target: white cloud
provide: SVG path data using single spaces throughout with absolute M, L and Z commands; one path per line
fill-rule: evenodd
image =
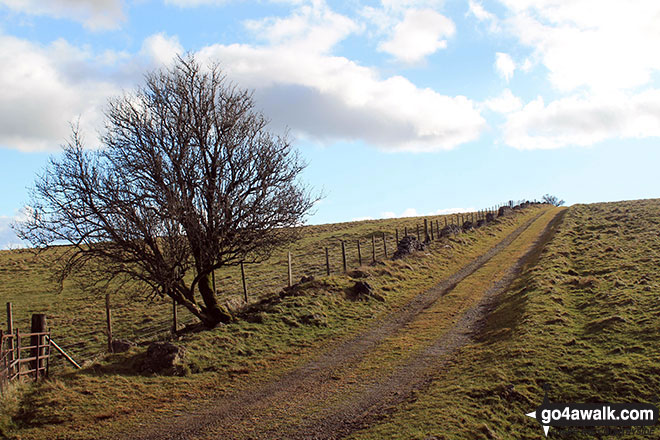
M 618 138 L 640 138 L 660 136 L 660 90 L 652 89 L 631 96 L 621 93 L 585 97 L 573 96 L 553 101 L 546 105 L 541 97 L 530 102 L 518 111 L 509 114 L 503 129 L 505 142 L 509 145 L 519 149 L 550 149 L 573 145 L 588 146 L 607 139 Z
M 28 211 L 26 206 L 25 208 L 18 210 L 14 216 L 0 216 L 0 250 L 12 249 L 17 248 L 27 247 L 29 244 L 18 238 L 15 232 L 12 228 L 11 225 L 17 222 L 23 221 L 27 219 Z
M 477 138 L 486 125 L 474 102 L 464 96 L 446 96 L 427 88 L 420 88 L 402 76 L 381 77 L 377 70 L 331 53 L 335 45 L 353 33 L 361 32 L 361 26 L 332 11 L 321 1 L 295 9 L 289 17 L 248 22 L 247 26 L 265 37 L 264 45 L 212 45 L 199 50 L 200 59 L 221 62 L 229 78 L 243 87 L 254 89 L 258 107 L 272 119 L 274 131 L 290 128 L 294 135 L 324 143 L 339 140 L 362 141 L 387 151 L 435 151 L 452 148 Z M 145 39 L 139 52 L 133 54 L 107 51 L 99 55 L 61 40 L 45 45 L 0 34 L 0 101 L 0 146 L 26 151 L 57 150 L 69 135 L 69 123 L 80 117 L 83 133 L 88 143 L 94 143 L 103 122 L 103 110 L 108 98 L 141 83 L 144 72 L 167 63 L 184 49 L 175 37 L 157 33 Z M 296 23 L 290 27 L 282 23 Z
M 123 87 L 132 88 L 141 81 L 144 72 L 171 61 L 172 57 L 183 50 L 176 39 L 159 33 L 146 38 L 139 53 L 133 55 L 108 51 L 96 55 L 87 50 L 72 45 L 61 39 L 44 46 L 18 38 L 0 34 L 0 91 L 0 146 L 26 151 L 57 151 L 70 135 L 69 123 L 79 120 L 82 133 L 88 145 L 94 147 L 97 143 L 97 133 L 103 126 L 103 110 L 109 97 L 118 95 Z
M 461 208 L 457 207 L 455 208 L 449 208 L 439 209 L 435 211 L 428 214 L 429 215 L 446 215 L 460 213 L 476 212 L 478 210 L 474 208 Z
M 499 21 L 497 17 L 492 13 L 486 10 L 481 3 L 473 0 L 469 0 L 469 12 L 477 18 L 480 22 L 484 22 L 489 24 L 489 30 L 492 32 L 496 32 L 500 29 L 499 25 Z
M 414 217 L 419 216 L 419 215 L 416 210 L 417 209 L 412 208 L 408 208 L 398 217 Z
M 395 213 L 391 211 L 389 211 L 381 213 L 381 218 L 386 219 L 392 218 L 396 218 L 397 217 Z
M 498 96 L 487 100 L 483 103 L 483 107 L 497 113 L 509 113 L 518 110 L 522 107 L 522 101 L 517 96 L 513 95 L 510 89 L 506 89 Z
M 166 65 L 171 63 L 177 55 L 183 54 L 184 50 L 176 36 L 170 37 L 163 33 L 159 33 L 150 36 L 145 39 L 142 45 L 141 51 L 141 55 L 147 57 L 151 64 L 158 65 Z
M 83 23 L 85 27 L 94 30 L 116 29 L 125 18 L 123 10 L 123 0 L 0 0 L 0 4 L 4 4 L 11 9 L 18 12 L 36 15 L 45 15 L 57 18 L 69 19 Z
M 321 142 L 340 140 L 361 140 L 387 151 L 435 151 L 453 148 L 460 144 L 476 139 L 486 124 L 472 101 L 463 96 L 446 96 L 429 89 L 420 89 L 404 77 L 396 76 L 381 78 L 377 70 L 364 66 L 344 57 L 331 55 L 331 47 L 359 28 L 325 9 L 322 3 L 318 10 L 295 11 L 289 18 L 271 19 L 247 23 L 248 27 L 264 35 L 270 44 L 260 46 L 243 44 L 211 45 L 200 50 L 201 58 L 220 62 L 230 78 L 242 86 L 253 89 L 259 106 L 271 117 L 275 128 L 290 127 L 294 134 Z M 295 23 L 291 31 L 279 30 L 284 19 Z M 329 22 L 322 17 L 333 17 Z
M 502 0 L 512 13 L 507 20 L 507 28 L 517 36 L 522 44 L 531 47 L 547 69 L 550 81 L 557 89 L 567 92 L 583 87 L 596 91 L 604 91 L 630 89 L 650 83 L 653 72 L 660 70 L 660 59 L 657 55 L 657 49 L 660 45 L 660 27 L 657 20 L 660 15 L 660 3 L 652 1 L 576 0 L 565 2 L 554 0 L 531 1 L 527 0 Z
M 515 70 L 516 66 L 513 60 L 509 54 L 500 52 L 497 52 L 495 66 L 497 71 L 500 76 L 504 78 L 508 83 L 511 78 Z
M 0 145 L 25 151 L 44 150 L 56 150 L 69 134 L 69 123 L 80 117 L 83 131 L 88 139 L 95 137 L 94 128 L 100 126 L 101 108 L 108 96 L 118 91 L 114 84 L 103 79 L 92 79 L 88 73 L 94 60 L 91 55 L 60 40 L 43 47 L 17 38 L 0 35 L 0 89 Z
M 249 20 L 245 22 L 246 28 L 250 30 L 258 37 L 267 41 L 272 45 L 281 45 L 293 46 L 298 50 L 306 52 L 326 53 L 335 45 L 349 35 L 360 30 L 360 26 L 346 16 L 336 13 L 326 6 L 324 2 L 315 2 L 311 5 L 304 5 L 297 9 L 288 17 L 270 17 L 259 20 Z
M 419 61 L 439 50 L 447 47 L 447 41 L 443 38 L 453 36 L 455 32 L 455 25 L 450 19 L 430 9 L 409 9 L 405 14 L 403 20 L 394 27 L 392 38 L 380 44 L 377 49 L 393 55 L 396 59 L 406 63 L 414 63 Z

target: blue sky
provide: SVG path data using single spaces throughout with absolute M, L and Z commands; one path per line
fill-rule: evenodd
M 177 53 L 192 52 L 203 62 L 219 62 L 232 82 L 254 91 L 258 106 L 271 120 L 271 129 L 279 133 L 288 127 L 302 156 L 310 163 L 302 178 L 327 194 L 309 221 L 319 223 L 454 211 L 486 207 L 508 199 L 537 198 L 548 192 L 573 203 L 659 197 L 660 75 L 660 3 L 653 1 L 468 0 L 330 1 L 280 0 L 252 2 L 227 0 L 0 0 L 0 249 L 18 243 L 8 225 L 20 217 L 29 198 L 28 187 L 69 135 L 69 122 L 79 120 L 89 147 L 97 147 L 106 99 L 140 85 L 144 73 L 170 63 Z

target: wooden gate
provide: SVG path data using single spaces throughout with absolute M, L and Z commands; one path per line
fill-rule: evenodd
M 32 377 L 36 381 L 43 377 L 47 377 L 49 372 L 49 364 L 51 348 L 50 336 L 50 332 L 22 333 L 17 330 L 14 333 L 6 334 L 0 329 L 0 392 L 7 388 L 10 382 L 26 377 Z

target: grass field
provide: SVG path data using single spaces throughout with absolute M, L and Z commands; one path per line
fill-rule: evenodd
M 32 313 L 46 313 L 55 341 L 69 351 L 82 362 L 104 352 L 107 342 L 105 331 L 105 301 L 103 295 L 87 293 L 76 281 L 66 282 L 61 292 L 58 285 L 51 281 L 53 260 L 58 248 L 36 257 L 30 250 L 0 251 L 0 303 L 3 308 L 0 323 L 5 323 L 4 305 L 7 300 L 13 302 L 15 327 L 28 330 Z M 361 241 L 363 262 L 370 262 L 372 258 L 372 235 L 376 236 L 376 259 L 384 259 L 382 235 L 385 233 L 389 256 L 396 250 L 395 230 L 402 236 L 406 227 L 410 234 L 416 234 L 416 225 L 423 227 L 424 218 L 405 218 L 343 223 L 302 227 L 300 239 L 286 249 L 282 249 L 263 263 L 245 266 L 249 299 L 253 303 L 278 292 L 287 285 L 287 251 L 292 253 L 294 282 L 306 275 L 325 275 L 325 247 L 329 249 L 331 273 L 337 274 L 342 272 L 341 241 L 346 243 L 347 262 L 349 269 L 358 267 L 357 240 Z M 169 299 L 157 298 L 151 299 L 135 298 L 131 291 L 122 291 L 112 294 L 113 333 L 115 337 L 144 342 L 162 336 L 171 329 L 172 321 L 171 303 Z M 216 285 L 223 299 L 232 310 L 244 305 L 240 268 L 235 266 L 215 271 Z M 179 328 L 197 319 L 180 305 L 178 311 Z M 445 221 L 457 222 L 456 215 L 426 217 L 428 222 L 444 226 Z
M 379 423 L 353 435 L 354 439 L 403 438 L 474 439 L 544 438 L 540 424 L 524 415 L 534 410 L 544 397 L 543 383 L 549 385 L 549 400 L 560 402 L 656 402 L 660 393 L 660 274 L 660 200 L 636 201 L 573 206 L 567 211 L 555 237 L 532 265 L 500 299 L 478 341 L 463 348 L 447 367 L 438 371 L 431 386 L 412 401 L 399 408 Z M 599 434 L 577 431 L 561 438 L 602 438 Z M 560 438 L 562 427 L 550 429 L 550 438 Z M 616 438 L 658 438 L 658 430 L 651 436 L 621 436 Z
M 429 251 L 402 261 L 386 261 L 362 268 L 370 277 L 369 281 L 387 301 L 348 301 L 345 295 L 352 279 L 344 275 L 325 276 L 303 286 L 298 293 L 270 303 L 253 313 L 260 317 L 196 334 L 185 334 L 178 339 L 187 349 L 187 375 L 180 377 L 148 376 L 135 373 L 134 367 L 141 361 L 143 349 L 137 348 L 125 354 L 108 356 L 78 372 L 57 370 L 54 378 L 37 386 L 27 386 L 2 398 L 0 413 L 0 431 L 11 438 L 70 438 L 73 431 L 76 438 L 106 438 L 120 426 L 125 430 L 133 424 L 146 423 L 158 414 L 171 414 L 199 404 L 212 396 L 217 397 L 270 378 L 302 362 L 336 341 L 367 327 L 370 320 L 396 308 L 412 296 L 433 285 L 491 247 L 518 226 L 538 213 L 544 207 L 527 209 L 496 224 L 441 242 L 435 242 Z M 73 342 L 78 332 L 97 332 L 90 345 L 101 348 L 104 344 L 103 325 L 104 313 L 101 298 L 87 298 L 75 285 L 66 285 L 62 293 L 55 295 L 42 262 L 31 261 L 27 253 L 14 251 L 0 253 L 0 300 L 13 302 L 18 323 L 23 327 L 31 312 L 47 312 L 54 338 Z M 337 246 L 337 239 L 370 241 L 371 233 L 393 232 L 395 228 L 413 227 L 416 219 L 397 219 L 309 227 L 291 250 L 294 255 L 307 255 L 307 260 L 315 265 L 319 260 L 308 255 L 323 256 L 322 249 L 329 245 Z M 120 337 L 131 337 L 139 326 L 148 326 L 154 309 L 162 308 L 166 320 L 170 305 L 130 301 L 130 292 L 112 300 L 124 305 L 115 312 L 117 331 Z M 261 267 L 261 271 L 282 274 L 281 283 L 250 290 L 254 299 L 275 292 L 287 281 L 283 252 Z M 312 324 L 305 318 L 311 315 L 317 316 Z M 332 264 L 337 269 L 338 260 L 336 256 Z

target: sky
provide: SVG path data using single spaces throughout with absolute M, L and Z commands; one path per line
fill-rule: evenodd
M 307 165 L 302 181 L 326 194 L 307 221 L 320 223 L 452 212 L 482 208 L 513 199 L 539 199 L 548 192 L 571 204 L 658 197 L 660 193 L 660 148 L 660 1 L 610 0 L 383 0 L 379 1 L 263 0 L 0 0 L 0 249 L 20 245 L 9 225 L 23 217 L 30 200 L 29 188 L 52 156 L 57 158 L 74 122 L 79 124 L 89 148 L 98 148 L 107 100 L 142 85 L 145 73 L 169 65 L 178 54 L 192 53 L 203 63 L 218 62 L 230 81 L 254 92 L 257 108 L 270 119 L 269 129 L 275 133 L 289 132 Z

